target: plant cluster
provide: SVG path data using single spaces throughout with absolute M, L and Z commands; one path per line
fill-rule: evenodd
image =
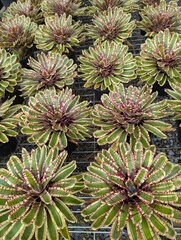
M 35 95 L 38 91 L 51 88 L 55 88 L 59 92 L 64 86 L 73 84 L 74 80 L 74 79 L 77 75 L 76 69 L 77 65 L 73 63 L 73 60 L 68 58 L 66 55 L 61 55 L 57 53 L 48 52 L 48 54 L 46 54 L 42 52 L 41 54 L 37 54 L 37 60 L 33 58 L 29 58 L 28 66 L 32 67 L 30 68 L 32 69 L 23 68 L 22 71 L 22 79 L 21 83 L 22 91 L 24 96 L 28 96 Z
M 15 95 L 14 97 L 8 100 L 4 101 L 3 102 L 1 98 L 0 101 L 0 141 L 1 143 L 5 143 L 9 141 L 9 137 L 14 137 L 18 134 L 16 130 L 21 114 L 22 113 L 18 113 L 18 110 L 23 106 L 19 105 L 12 105 L 15 98 Z
M 76 16 L 80 16 L 80 15 L 84 14 L 85 8 L 82 7 L 82 1 L 80 0 L 43 0 L 42 4 L 41 5 L 42 12 L 44 13 L 44 16 L 50 16 L 56 14 L 57 14 L 60 16 L 65 13 L 68 15 Z
M 153 102 L 157 96 L 157 92 L 151 93 L 151 88 L 146 85 L 142 87 L 137 87 L 129 86 L 128 88 L 124 88 L 123 84 L 118 85 L 114 87 L 113 91 L 110 91 L 109 95 L 105 94 L 101 97 L 101 104 L 96 104 L 92 113 L 93 124 L 99 128 L 94 132 L 94 136 L 98 139 L 98 144 L 101 145 L 109 144 L 113 144 L 113 148 L 117 149 L 118 143 L 129 141 L 133 148 L 137 141 L 141 142 L 145 148 L 148 148 L 150 144 L 150 139 L 149 132 L 163 139 L 168 137 L 163 133 L 166 131 L 172 131 L 171 125 L 159 120 L 169 115 L 169 111 L 166 111 L 167 107 L 166 100 L 158 101 L 157 103 Z
M 159 32 L 168 29 L 172 32 L 176 32 L 180 34 L 181 34 L 181 20 L 180 16 L 181 14 L 181 10 L 180 6 L 177 5 L 177 2 L 173 1 L 168 2 L 168 3 L 164 0 L 162 0 L 159 5 L 149 5 L 144 8 L 140 13 L 142 20 L 136 24 L 142 30 L 146 32 L 146 36 L 152 37 Z
M 114 85 L 118 85 L 120 82 L 127 83 L 131 80 L 135 79 L 136 77 L 135 71 L 136 69 L 135 61 L 132 54 L 128 52 L 128 45 L 122 45 L 121 43 L 117 44 L 113 42 L 109 43 L 107 41 L 101 44 L 98 44 L 94 47 L 90 47 L 89 50 L 82 50 L 82 54 L 79 58 L 80 63 L 81 62 L 79 71 L 83 74 L 81 76 L 86 82 L 84 86 L 87 87 L 94 86 L 95 89 L 100 88 L 103 90 L 107 89 L 112 90 Z
M 31 21 L 32 21 L 39 24 L 43 22 L 43 15 L 40 8 L 40 5 L 36 5 L 31 1 L 33 0 L 27 0 L 23 2 L 20 0 L 16 1 L 18 2 L 12 2 L 8 8 L 3 12 L 3 16 L 6 17 L 10 18 L 14 18 L 16 14 L 20 15 L 24 15 L 26 17 L 30 17 Z
M 4 96 L 5 92 L 13 92 L 14 88 L 17 84 L 21 77 L 20 68 L 21 65 L 18 63 L 17 58 L 14 54 L 9 53 L 4 49 L 0 49 L 0 97 Z
M 156 81 L 162 87 L 166 82 L 171 83 L 175 81 L 180 83 L 181 75 L 181 42 L 180 35 L 176 33 L 171 33 L 167 28 L 165 31 L 161 31 L 152 39 L 148 38 L 145 43 L 141 46 L 141 50 L 140 55 L 136 57 L 138 68 L 137 72 L 143 82 L 147 82 L 149 85 L 153 85 Z
M 123 8 L 119 8 L 115 7 L 116 8 L 108 8 L 108 10 L 98 14 L 97 16 L 95 15 L 92 21 L 94 25 L 89 25 L 87 31 L 87 35 L 95 40 L 94 44 L 100 43 L 105 41 L 109 41 L 109 42 L 113 41 L 117 43 L 123 42 L 124 41 L 132 35 L 132 32 L 135 27 L 135 20 L 131 20 L 131 14 L 129 13 L 124 13 Z
M 74 195 L 77 192 L 81 190 L 83 186 L 79 181 L 81 176 L 75 175 L 71 176 L 72 172 L 76 169 L 76 162 L 73 161 L 63 166 L 67 153 L 64 151 L 60 153 L 58 149 L 50 149 L 49 151 L 47 146 L 43 146 L 42 148 L 38 148 L 29 154 L 26 149 L 22 149 L 22 161 L 16 156 L 12 156 L 7 163 L 7 169 L 0 169 L 0 200 L 1 204 L 0 215 L 1 222 L 0 237 L 6 240 L 17 238 L 21 240 L 30 240 L 34 237 L 36 240 L 45 239 L 55 240 L 60 239 L 60 235 L 65 239 L 70 239 L 70 237 L 67 226 L 67 221 L 73 223 L 77 221 L 75 217 L 68 206 L 82 204 L 84 200 L 81 200 Z
M 28 105 L 23 107 L 23 112 L 21 124 L 23 133 L 31 136 L 27 139 L 32 143 L 36 143 L 38 145 L 42 146 L 46 144 L 51 148 L 57 147 L 61 150 L 67 147 L 69 141 L 76 143 L 80 140 L 84 140 L 88 137 L 91 137 L 88 133 L 89 129 L 88 126 L 92 123 L 89 117 L 90 113 L 90 107 L 88 107 L 88 101 L 79 102 L 80 96 L 73 95 L 71 89 L 63 89 L 60 93 L 56 93 L 55 88 L 50 90 L 39 91 L 34 97 L 30 97 Z
M 35 32 L 37 28 L 37 24 L 31 21 L 30 17 L 25 17 L 25 15 L 18 16 L 20 15 L 16 14 L 13 18 L 6 17 L 2 18 L 2 20 L 0 23 L 0 47 L 3 48 L 10 50 L 13 53 L 21 60 L 26 54 L 28 49 L 32 47 L 33 46 L 34 36 Z
M 180 189 L 180 180 L 181 168 L 179 164 L 171 164 L 164 153 L 156 155 L 153 149 L 144 150 L 140 143 L 137 143 L 133 151 L 127 142 L 119 145 L 117 153 L 110 148 L 99 153 L 96 158 L 97 162 L 92 162 L 88 168 L 88 172 L 83 175 L 85 185 L 89 194 L 96 198 L 93 202 L 83 209 L 82 214 L 86 221 L 93 221 L 91 226 L 94 230 L 111 225 L 110 238 L 116 240 L 120 240 L 124 229 L 126 228 L 128 233 L 129 239 L 142 239 L 146 240 L 155 239 L 161 239 L 158 235 L 165 236 L 170 239 L 175 239 L 176 233 L 172 225 L 166 219 L 176 222 L 181 222 L 181 212 L 176 208 L 180 206 L 181 194 L 175 190 Z
M 84 29 L 84 25 L 80 25 L 80 21 L 79 21 L 75 23 L 72 21 L 72 16 L 70 15 L 68 16 L 67 17 L 65 13 L 59 17 L 57 13 L 53 16 L 47 17 L 45 17 L 45 24 L 39 26 L 36 32 L 35 37 L 35 43 L 37 48 L 42 50 L 46 50 L 61 53 L 67 53 L 71 50 L 73 50 L 73 47 L 78 46 L 80 42 L 84 41 L 84 34 L 82 33 Z

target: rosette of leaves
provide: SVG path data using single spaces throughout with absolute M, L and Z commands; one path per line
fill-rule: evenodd
M 35 24 L 33 21 L 32 23 L 30 18 L 23 15 L 20 16 L 16 14 L 13 18 L 11 18 L 3 17 L 1 22 L 0 23 L 0 48 L 4 48 L 9 50 L 17 55 L 19 59 L 23 58 L 27 53 L 27 49 L 31 48 L 33 44 L 34 36 L 37 26 L 36 22 Z
M 68 231 L 67 222 L 75 223 L 77 220 L 71 211 L 68 206 L 81 204 L 84 202 L 75 196 L 74 194 L 83 188 L 83 184 L 79 181 L 81 177 L 77 175 L 71 176 L 72 172 L 76 169 L 76 162 L 73 161 L 63 166 L 65 160 L 67 156 L 66 150 L 59 154 L 59 150 L 57 148 L 49 150 L 47 146 L 43 146 L 33 150 L 30 155 L 25 148 L 22 149 L 22 161 L 16 156 L 12 156 L 7 163 L 7 169 L 0 168 L 0 195 L 1 203 L 0 216 L 1 222 L 0 235 L 1 239 L 7 240 L 11 239 L 28 240 L 34 239 L 38 240 L 42 239 L 59 240 L 61 235 L 64 239 L 71 239 Z
M 139 8 L 138 5 L 138 0 L 126 0 L 128 1 L 120 0 L 89 0 L 92 6 L 88 6 L 88 10 L 89 14 L 98 14 L 103 11 L 108 10 L 108 8 L 121 7 L 124 9 L 124 12 L 134 12 Z
M 82 74 L 82 78 L 86 82 L 84 86 L 87 87 L 94 86 L 94 89 L 101 88 L 101 90 L 107 89 L 112 90 L 114 85 L 118 85 L 120 82 L 127 83 L 132 80 L 136 78 L 135 69 L 136 71 L 136 65 L 132 53 L 128 53 L 128 45 L 122 45 L 121 43 L 117 44 L 114 42 L 110 43 L 106 41 L 99 45 L 99 44 L 94 47 L 90 47 L 89 50 L 82 50 L 82 54 L 79 58 L 80 63 L 80 69 L 79 69 Z
M 157 34 L 153 39 L 147 39 L 145 43 L 141 45 L 141 49 L 140 56 L 136 57 L 138 68 L 137 74 L 140 75 L 142 81 L 146 81 L 149 85 L 153 85 L 156 81 L 161 87 L 167 82 L 172 82 L 176 81 L 180 83 L 181 81 L 181 40 L 178 33 L 171 33 L 167 28 L 164 32 L 162 31 Z
M 14 97 L 4 102 L 0 98 L 0 141 L 1 143 L 5 143 L 9 141 L 9 137 L 14 137 L 17 135 L 17 131 L 14 129 L 17 127 L 21 114 L 22 113 L 18 113 L 18 111 L 21 107 L 21 105 L 12 105 L 15 98 L 15 95 Z
M 44 16 L 50 16 L 56 14 L 57 14 L 60 16 L 65 13 L 68 15 L 76 16 L 80 16 L 80 15 L 84 14 L 85 8 L 82 7 L 82 1 L 80 0 L 44 0 L 43 1 L 41 5 L 42 12 L 44 13 Z
M 77 65 L 75 64 L 74 64 L 73 60 L 64 55 L 59 55 L 61 54 L 57 53 L 48 52 L 48 54 L 43 53 L 39 54 L 37 54 L 37 60 L 33 58 L 30 57 L 29 60 L 28 65 L 32 68 L 30 69 L 23 68 L 22 71 L 22 79 L 21 83 L 22 91 L 24 96 L 30 96 L 35 95 L 38 91 L 51 88 L 54 87 L 57 91 L 62 89 L 64 86 L 73 84 L 75 78 L 77 74 L 76 69 Z
M 87 35 L 95 40 L 94 44 L 100 43 L 106 41 L 113 41 L 117 43 L 123 42 L 124 41 L 132 35 L 132 32 L 135 27 L 135 20 L 131 21 L 131 14 L 129 13 L 125 13 L 122 8 L 114 7 L 116 8 L 108 8 L 108 10 L 98 14 L 97 17 L 95 14 L 92 21 L 94 25 L 89 25 L 87 29 Z
M 139 87 L 129 86 L 128 88 L 124 88 L 123 83 L 118 86 L 114 86 L 114 90 L 109 93 L 109 95 L 103 94 L 101 98 L 102 104 L 96 104 L 92 113 L 93 124 L 99 128 L 94 132 L 94 136 L 98 139 L 98 144 L 101 145 L 109 144 L 113 144 L 113 148 L 116 149 L 118 144 L 122 142 L 129 141 L 132 147 L 139 140 L 147 149 L 150 145 L 150 139 L 149 132 L 161 138 L 166 139 L 167 137 L 164 132 L 173 130 L 170 124 L 169 124 L 159 120 L 171 114 L 167 110 L 167 104 L 166 100 L 155 102 L 154 101 L 157 96 L 157 92 L 151 93 L 151 88 L 147 86 Z
M 168 102 L 169 106 L 175 114 L 174 118 L 172 119 L 177 120 L 181 120 L 181 85 L 179 85 L 175 83 L 171 83 L 170 85 L 171 85 L 172 90 L 170 89 L 166 89 L 166 92 L 174 99 L 168 100 Z
M 18 2 L 12 2 L 8 8 L 3 12 L 3 16 L 5 17 L 14 18 L 14 17 L 16 14 L 21 15 L 25 15 L 25 17 L 30 17 L 31 21 L 36 22 L 34 23 L 39 23 L 43 22 L 43 15 L 41 11 L 40 6 L 33 4 L 31 0 L 27 0 L 23 2 L 20 0 L 16 1 Z
M 14 91 L 14 87 L 17 85 L 17 81 L 20 80 L 21 76 L 20 75 L 20 65 L 17 60 L 17 57 L 13 54 L 8 53 L 5 49 L 0 49 L 0 97 L 2 97 L 5 93 L 5 91 L 9 92 L 13 92 Z
M 100 153 L 98 153 L 96 158 L 97 162 L 92 162 L 88 168 L 88 172 L 83 175 L 85 186 L 90 194 L 95 197 L 95 200 L 85 208 L 83 209 L 82 214 L 85 218 L 85 221 L 93 221 L 91 226 L 93 230 L 103 227 L 111 226 L 110 237 L 111 240 L 120 240 L 123 232 L 126 229 L 130 240 L 136 239 L 140 239 L 148 240 L 153 239 L 161 240 L 160 236 L 165 236 L 169 239 L 175 239 L 176 235 L 176 231 L 169 221 L 181 222 L 181 213 L 177 208 L 181 203 L 181 193 L 175 191 L 180 188 L 180 180 L 181 166 L 178 164 L 174 164 L 169 161 L 164 153 L 156 155 L 153 147 L 148 150 L 144 150 L 142 145 L 138 141 L 133 151 L 127 142 L 120 144 L 117 152 L 112 149 L 104 150 Z
M 176 32 L 180 34 L 181 34 L 181 20 L 180 16 L 181 14 L 181 10 L 180 6 L 178 6 L 176 1 L 171 1 L 167 3 L 165 0 L 162 0 L 159 5 L 147 5 L 140 13 L 142 20 L 139 22 L 137 22 L 137 26 L 142 30 L 146 32 L 146 34 L 144 35 L 151 37 L 155 36 L 158 32 L 163 31 L 168 28 L 171 32 Z
M 45 20 L 45 24 L 39 26 L 38 30 L 36 31 L 35 38 L 36 47 L 39 49 L 46 50 L 50 50 L 54 52 L 64 53 L 68 53 L 70 51 L 69 50 L 73 51 L 73 47 L 77 46 L 84 40 L 84 36 L 83 32 L 84 28 L 80 21 L 73 23 L 72 16 L 70 15 L 68 16 L 67 17 L 65 13 L 59 17 L 57 13 L 55 16 L 46 17 Z
M 76 143 L 80 140 L 84 140 L 89 136 L 88 131 L 90 131 L 88 127 L 91 123 L 91 119 L 89 117 L 91 109 L 88 106 L 88 101 L 79 102 L 80 96 L 76 96 L 72 94 L 72 90 L 64 89 L 57 94 L 55 90 L 52 89 L 50 90 L 41 91 L 34 96 L 29 99 L 28 106 L 23 107 L 23 112 L 21 125 L 22 127 L 22 133 L 29 135 L 31 136 L 28 139 L 29 141 L 41 146 L 46 144 L 50 147 L 59 147 L 59 149 L 63 149 L 67 147 L 68 142 L 72 142 Z

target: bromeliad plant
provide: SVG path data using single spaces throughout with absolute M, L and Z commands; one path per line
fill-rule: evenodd
M 75 78 L 77 74 L 76 69 L 77 65 L 73 63 L 73 60 L 64 55 L 59 55 L 61 54 L 57 53 L 48 52 L 48 54 L 42 53 L 41 54 L 37 54 L 37 60 L 34 60 L 36 59 L 30 57 L 29 60 L 28 65 L 32 68 L 30 69 L 23 68 L 22 71 L 22 79 L 21 83 L 23 95 L 26 96 L 30 96 L 35 95 L 38 91 L 46 89 L 49 89 L 53 87 L 58 91 L 60 91 L 64 86 L 73 84 Z
M 40 4 L 39 6 L 34 4 L 33 3 L 31 0 L 27 0 L 24 2 L 23 2 L 20 0 L 16 1 L 18 2 L 14 2 L 3 12 L 3 16 L 5 17 L 14 18 L 14 17 L 16 14 L 21 15 L 25 15 L 26 17 L 30 17 L 31 21 L 32 21 L 39 24 L 43 22 L 43 15 L 40 8 Z
M 23 106 L 19 105 L 12 105 L 15 98 L 15 97 L 12 98 L 3 102 L 1 98 L 0 101 L 0 141 L 1 143 L 5 143 L 9 141 L 9 137 L 14 137 L 17 135 L 17 131 L 14 129 L 17 127 L 21 114 L 22 113 L 17 111 Z
M 82 1 L 80 0 L 44 0 L 43 1 L 41 5 L 42 12 L 44 13 L 44 16 L 50 16 L 56 14 L 57 14 L 60 16 L 65 13 L 68 15 L 76 16 L 80 16 L 80 15 L 84 14 L 85 8 L 82 7 Z
M 108 10 L 98 14 L 97 16 L 95 15 L 92 21 L 93 21 L 93 25 L 89 25 L 87 29 L 87 35 L 95 40 L 94 44 L 100 43 L 105 41 L 109 41 L 109 42 L 113 41 L 117 43 L 123 42 L 124 41 L 132 35 L 133 30 L 135 27 L 135 20 L 131 21 L 131 14 L 129 13 L 125 13 L 122 8 L 114 7 L 116 8 L 108 8 Z
M 23 15 L 20 16 L 16 14 L 13 18 L 3 17 L 1 22 L 0 23 L 0 47 L 3 48 L 7 49 L 14 53 L 19 59 L 20 61 L 27 54 L 28 50 L 32 47 L 34 38 L 35 30 L 36 32 L 37 24 L 33 22 L 32 23 L 30 18 Z
M 149 240 L 161 240 L 160 235 L 174 240 L 176 236 L 176 231 L 169 222 L 171 220 L 175 222 L 181 222 L 181 212 L 177 209 L 181 204 L 181 193 L 175 191 L 181 187 L 180 175 L 181 173 L 181 165 L 170 163 L 164 153 L 156 155 L 153 147 L 148 150 L 144 150 L 140 142 L 137 142 L 133 152 L 130 146 L 125 143 L 120 144 L 117 152 L 111 149 L 105 150 L 97 154 L 96 162 L 91 163 L 83 177 L 87 191 L 92 196 L 96 199 L 82 211 L 82 215 L 85 217 L 85 221 L 93 221 L 91 226 L 93 230 L 103 227 L 111 226 L 110 236 L 111 240 L 120 240 L 123 232 L 126 228 L 130 240 L 140 239 Z
M 120 86 L 115 86 L 113 90 L 108 94 L 110 95 L 104 94 L 101 98 L 102 104 L 95 105 L 92 114 L 93 124 L 99 128 L 94 132 L 94 136 L 98 139 L 98 145 L 112 144 L 113 149 L 117 149 L 118 144 L 122 142 L 129 141 L 133 148 L 137 141 L 141 142 L 146 149 L 150 146 L 150 138 L 149 133 L 152 133 L 158 137 L 165 139 L 167 137 L 164 132 L 173 130 L 170 124 L 158 120 L 165 117 L 171 114 L 167 111 L 167 104 L 166 99 L 158 102 L 153 102 L 157 96 L 157 92 L 151 93 L 151 88 L 147 86 L 139 87 L 129 86 L 128 88 L 124 88 L 123 84 L 118 85 Z
M 175 83 L 171 83 L 171 88 L 174 90 L 168 89 L 166 89 L 166 92 L 173 98 L 172 100 L 168 100 L 169 107 L 170 107 L 175 114 L 174 118 L 172 119 L 177 120 L 181 120 L 181 85 L 179 85 Z
M 181 82 L 181 40 L 179 34 L 175 33 L 171 33 L 167 28 L 164 32 L 160 32 L 152 39 L 147 39 L 145 43 L 141 46 L 141 50 L 140 55 L 136 57 L 138 68 L 137 74 L 140 75 L 142 81 L 146 81 L 149 85 L 153 85 L 156 81 L 161 87 L 167 82 L 171 83 L 175 81 L 179 83 Z
M 71 14 L 67 17 L 65 13 L 59 17 L 57 13 L 55 16 L 46 17 L 45 20 L 45 24 L 39 26 L 38 30 L 36 31 L 35 38 L 35 42 L 37 45 L 36 47 L 39 49 L 46 50 L 50 50 L 54 52 L 63 53 L 67 53 L 71 50 L 72 51 L 74 47 L 79 45 L 84 39 L 84 34 L 82 33 L 84 29 L 84 26 L 80 24 L 80 21 L 73 23 Z
M 88 133 L 89 129 L 88 127 L 91 123 L 91 119 L 89 117 L 91 109 L 88 105 L 88 101 L 79 102 L 80 96 L 76 96 L 72 94 L 72 90 L 64 89 L 57 94 L 55 90 L 53 89 L 49 90 L 41 91 L 34 96 L 36 97 L 30 97 L 28 105 L 23 107 L 23 112 L 21 124 L 23 133 L 31 136 L 28 139 L 29 141 L 41 146 L 46 144 L 52 148 L 57 147 L 61 149 L 67 148 L 68 142 L 78 143 L 78 140 L 85 140 L 86 137 L 91 137 Z
M 91 14 L 99 14 L 100 12 L 108 10 L 108 8 L 121 7 L 124 9 L 124 12 L 135 12 L 138 8 L 138 0 L 126 0 L 128 1 L 120 0 L 89 0 L 92 6 L 88 7 L 88 13 Z
M 174 1 L 170 1 L 168 4 L 165 0 L 162 0 L 159 5 L 154 5 L 156 6 L 150 5 L 146 6 L 140 13 L 142 20 L 136 24 L 142 30 L 146 32 L 146 36 L 152 37 L 156 35 L 158 32 L 163 31 L 166 29 L 169 29 L 171 33 L 172 32 L 176 32 L 180 34 L 181 34 L 181 17 L 180 19 L 181 12 L 181 7 L 176 4 L 178 3 Z
M 76 168 L 76 162 L 73 161 L 63 166 L 67 153 L 64 151 L 59 154 L 59 150 L 57 148 L 49 150 L 47 146 L 33 150 L 30 155 L 26 149 L 22 149 L 22 161 L 16 156 L 11 156 L 10 160 L 7 163 L 7 169 L 0 168 L 0 219 L 1 223 L 0 234 L 0 238 L 6 240 L 15 239 L 24 240 L 39 239 L 59 240 L 61 235 L 65 239 L 71 239 L 70 236 L 67 225 L 67 221 L 73 223 L 77 221 L 77 220 L 71 211 L 68 206 L 75 205 L 79 205 L 83 203 L 82 199 L 77 198 L 74 194 L 82 189 L 83 185 L 80 180 L 81 176 L 77 175 L 70 176 Z
M 8 53 L 5 49 L 0 49 L 0 97 L 2 97 L 4 95 L 6 91 L 11 93 L 14 91 L 14 87 L 17 85 L 17 81 L 19 81 L 21 77 L 20 70 L 21 65 L 18 63 L 17 58 L 14 54 L 12 54 Z
M 107 89 L 112 90 L 114 85 L 118 85 L 120 82 L 127 83 L 131 80 L 136 79 L 135 69 L 136 71 L 136 66 L 135 61 L 132 54 L 128 52 L 128 45 L 117 44 L 113 42 L 109 43 L 110 42 L 105 42 L 101 44 L 94 47 L 90 47 L 89 50 L 82 50 L 82 56 L 80 56 L 79 61 L 81 62 L 80 69 L 79 69 L 82 74 L 82 78 L 86 82 L 84 86 L 87 87 L 94 86 L 94 89 L 101 88 L 101 90 Z

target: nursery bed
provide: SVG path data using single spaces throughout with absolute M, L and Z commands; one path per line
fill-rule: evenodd
M 73 240 L 106 240 L 110 239 L 109 234 L 110 228 L 103 228 L 99 231 L 92 231 L 89 224 L 84 222 L 80 214 L 81 207 L 73 209 L 76 216 L 78 220 L 77 224 L 71 225 L 69 227 Z M 101 147 L 97 145 L 96 140 L 92 137 L 91 139 L 87 139 L 87 141 L 79 143 L 77 149 L 69 155 L 67 161 L 76 160 L 77 164 L 77 168 L 76 172 L 79 173 L 84 172 L 91 161 L 93 161 L 96 155 L 101 149 Z M 157 148 L 157 152 L 164 152 L 168 155 L 169 160 L 175 163 L 181 163 L 180 155 L 181 147 L 177 139 L 177 132 L 175 131 L 167 134 L 168 138 L 166 140 L 162 140 L 157 138 L 156 137 L 152 138 L 152 144 L 155 144 Z M 95 94 L 92 88 L 87 89 L 83 87 L 84 83 L 80 78 L 77 78 L 73 86 L 73 93 L 81 95 L 81 100 L 89 100 L 92 106 L 98 102 L 95 98 Z M 131 39 L 129 39 L 130 49 L 134 56 L 140 52 L 140 46 L 146 39 L 141 35 L 139 30 L 135 28 L 133 35 Z M 19 144 L 15 153 L 16 155 L 20 156 L 22 147 L 25 147 L 29 151 L 36 146 L 28 144 L 26 137 L 19 133 L 18 140 Z M 76 59 L 80 55 L 82 50 L 87 48 L 93 44 L 88 38 L 83 45 L 75 50 L 75 55 Z M 181 227 L 175 226 L 178 234 L 177 240 L 181 239 Z M 85 17 L 80 19 L 85 23 L 89 23 L 91 18 Z M 0 167 L 5 167 L 6 160 L 2 161 L 1 159 Z M 125 231 L 123 238 L 123 240 L 127 239 L 126 233 Z M 165 121 L 172 122 L 171 118 L 167 118 Z M 85 199 L 89 199 L 91 198 L 84 196 L 80 196 Z M 176 124 L 173 121 L 174 128 Z M 133 16 L 137 18 L 137 15 Z M 133 84 L 136 82 L 134 80 Z

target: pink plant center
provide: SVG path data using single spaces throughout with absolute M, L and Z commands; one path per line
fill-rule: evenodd
M 64 27 L 58 28 L 56 29 L 52 35 L 54 41 L 59 44 L 64 44 L 68 41 L 67 40 L 71 35 L 70 29 L 66 28 L 68 27 L 62 26 Z
M 18 25 L 14 26 L 8 28 L 9 32 L 9 34 L 8 38 L 10 42 L 14 42 L 18 40 L 23 34 L 23 30 L 22 26 L 16 26 Z
M 69 10 L 71 7 L 71 3 L 69 2 L 72 2 L 68 0 L 67 3 L 62 3 L 59 1 L 55 1 L 54 4 L 54 12 L 58 14 L 59 16 L 63 14 L 64 13 L 69 13 L 70 11 Z
M 166 12 L 162 12 L 164 13 L 160 13 L 159 15 L 153 15 L 152 22 L 154 23 L 150 26 L 150 30 L 159 33 L 157 32 L 164 31 L 167 27 L 169 28 L 171 24 L 171 19 L 168 13 Z
M 40 83 L 44 83 L 48 86 L 53 86 L 54 84 L 57 80 L 58 78 L 59 80 L 57 70 L 53 67 L 49 69 L 48 69 L 44 67 L 45 68 L 40 69 L 40 72 L 39 73 L 35 73 L 35 77 L 39 78 L 38 79 L 39 84 Z
M 104 25 L 102 26 L 100 34 L 101 36 L 106 38 L 107 39 L 111 40 L 115 39 L 118 35 L 118 31 L 119 25 L 117 24 L 118 23 L 113 20 L 115 19 L 110 19 L 110 20 L 107 24 L 107 22 L 102 24 Z
M 113 72 L 115 68 L 114 62 L 111 62 L 109 58 L 108 57 L 104 55 L 105 56 L 100 55 L 100 57 L 99 55 L 100 61 L 95 63 L 95 65 L 97 69 L 97 75 L 99 75 L 103 77 L 107 77 L 111 75 L 112 75 Z

